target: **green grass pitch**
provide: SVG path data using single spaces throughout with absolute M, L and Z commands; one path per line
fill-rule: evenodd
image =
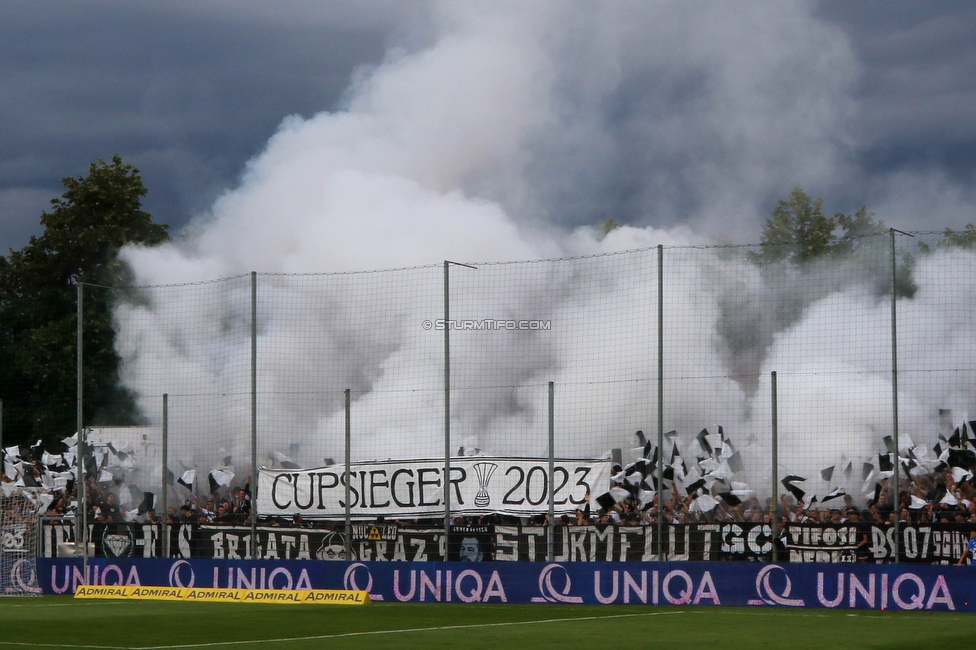
M 366 606 L 314 606 L 164 602 L 156 601 L 76 601 L 68 597 L 0 599 L 0 648 L 101 648 L 105 649 L 192 648 L 355 648 L 360 649 L 403 648 L 568 648 L 572 650 L 626 647 L 756 649 L 807 648 L 825 650 L 848 648 L 971 648 L 976 642 L 976 616 L 970 614 L 685 607 L 413 604 L 376 603 Z

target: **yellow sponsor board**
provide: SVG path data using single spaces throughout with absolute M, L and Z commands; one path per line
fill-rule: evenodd
M 364 605 L 370 603 L 369 594 L 363 591 L 336 590 L 264 590 L 127 586 L 79 586 L 75 593 L 75 598 L 100 599 L 125 599 L 162 600 L 196 602 L 232 602 L 255 603 L 309 604 L 331 604 Z

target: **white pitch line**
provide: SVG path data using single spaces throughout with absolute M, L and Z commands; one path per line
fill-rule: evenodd
M 21 647 L 39 647 L 48 648 L 71 649 L 106 650 L 135 650 L 127 646 L 88 645 L 67 643 L 60 644 L 54 643 L 46 643 L 38 641 L 26 642 L 20 642 L 0 640 L 0 647 L 14 646 Z
M 11 604 L 3 603 L 0 607 L 4 609 L 9 608 L 37 608 L 60 607 L 76 607 L 86 605 L 108 606 L 115 605 L 126 605 L 125 601 L 120 601 L 102 600 L 96 601 L 78 601 L 55 603 L 16 604 Z
M 668 612 L 655 612 L 601 616 L 573 617 L 523 621 L 443 626 L 436 627 L 354 632 L 336 634 L 268 639 L 201 643 L 158 646 L 144 646 L 130 650 L 175 650 L 183 648 L 192 648 L 279 643 L 296 641 L 319 640 L 394 634 L 484 628 L 583 621 L 684 614 L 683 610 Z

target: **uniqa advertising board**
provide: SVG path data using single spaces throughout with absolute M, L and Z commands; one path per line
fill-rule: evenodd
M 367 591 L 374 601 L 400 602 L 519 603 L 693 605 L 976 612 L 976 567 L 851 564 L 784 564 L 753 562 L 539 563 L 461 562 L 415 563 L 320 561 L 220 561 L 205 559 L 98 559 L 88 561 L 88 582 L 94 585 L 201 587 L 228 589 L 339 589 Z M 47 594 L 71 594 L 84 582 L 80 558 L 42 558 L 37 560 L 38 586 Z

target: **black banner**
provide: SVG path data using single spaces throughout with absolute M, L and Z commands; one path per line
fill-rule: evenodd
M 725 524 L 694 524 L 664 526 L 664 550 L 671 561 L 707 561 L 756 559 L 768 556 L 772 549 L 771 529 L 767 523 L 742 523 Z M 626 526 L 599 525 L 595 526 L 557 526 L 554 530 L 554 562 L 648 561 L 658 560 L 659 545 L 656 526 Z M 496 559 L 504 561 L 546 561 L 548 557 L 548 528 L 542 527 L 496 526 Z
M 452 526 L 449 533 L 448 544 L 448 561 L 489 561 L 494 559 L 494 541 L 495 535 L 494 526 Z
M 553 540 L 555 562 L 634 562 L 659 560 L 659 549 L 672 561 L 732 561 L 770 559 L 774 540 L 769 523 L 743 523 L 671 525 L 664 527 L 664 538 L 659 545 L 656 526 L 555 526 Z M 257 555 L 260 559 L 319 560 L 444 561 L 444 529 L 412 529 L 389 525 L 355 525 L 351 545 L 351 557 L 346 558 L 343 529 L 264 527 L 257 528 Z M 835 525 L 788 524 L 785 550 L 776 558 L 780 562 L 893 562 L 895 527 L 863 524 Z M 451 561 L 548 561 L 549 541 L 547 526 L 452 526 L 446 558 Z M 250 527 L 195 524 L 170 526 L 169 556 L 179 558 L 244 559 L 252 557 Z M 901 525 L 899 562 L 941 564 L 957 563 L 965 549 L 970 526 L 966 524 Z M 158 524 L 94 524 L 89 527 L 96 557 L 163 557 L 163 547 Z M 74 528 L 71 520 L 45 521 L 42 527 L 42 556 L 57 558 L 64 542 L 74 542 Z
M 94 554 L 98 557 L 135 557 L 154 558 L 162 556 L 162 543 L 160 526 L 156 524 L 140 524 L 136 522 L 120 523 L 106 523 L 96 522 L 88 524 L 89 542 L 94 548 Z M 41 552 L 43 557 L 59 557 L 65 553 L 65 544 L 72 546 L 68 554 L 73 555 L 77 553 L 73 547 L 75 541 L 75 522 L 71 519 L 42 520 L 41 533 L 42 537 Z
M 789 562 L 807 562 L 852 563 L 857 561 L 859 554 L 862 560 L 866 559 L 867 544 L 870 534 L 870 525 L 860 524 L 796 524 L 792 523 L 787 525 L 786 547 L 789 551 Z
M 961 557 L 969 537 L 970 524 L 947 523 L 913 524 L 898 524 L 897 534 L 895 526 L 874 524 L 789 524 L 787 528 L 787 546 L 790 562 L 894 562 L 895 535 L 899 536 L 898 562 L 932 564 L 956 564 Z

